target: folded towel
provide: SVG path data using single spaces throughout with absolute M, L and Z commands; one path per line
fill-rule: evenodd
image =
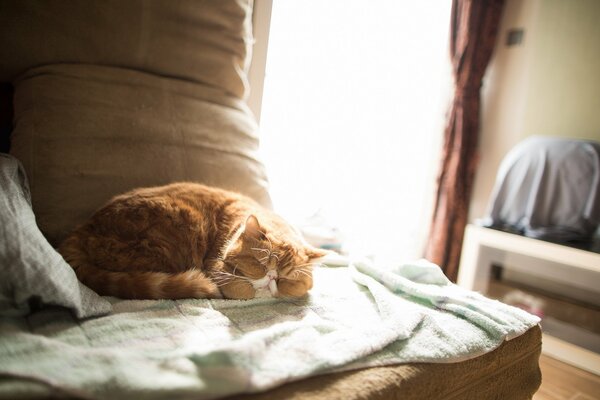
M 436 362 L 454 362 L 478 356 L 497 347 L 505 340 L 520 335 L 540 321 L 538 317 L 452 285 L 435 265 L 422 261 L 393 268 L 382 268 L 361 260 L 345 267 L 315 268 L 315 285 L 307 298 L 292 300 L 288 299 L 149 301 L 125 301 L 111 298 L 113 312 L 107 316 L 78 321 L 62 309 L 47 309 L 25 317 L 0 318 L 0 374 L 11 379 L 0 380 L 0 397 L 7 398 L 30 393 L 53 395 L 60 393 L 86 398 L 127 399 L 187 398 L 210 399 L 236 393 L 262 391 L 286 382 L 321 373 L 370 366 L 419 361 Z

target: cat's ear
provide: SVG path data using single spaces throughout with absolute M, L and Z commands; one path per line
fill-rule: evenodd
M 243 233 L 245 237 L 250 238 L 257 240 L 260 240 L 264 238 L 264 234 L 257 218 L 253 215 L 249 215 L 246 220 Z

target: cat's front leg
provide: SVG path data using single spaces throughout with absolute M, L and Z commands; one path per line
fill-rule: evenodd
M 256 293 L 254 288 L 251 283 L 243 280 L 234 279 L 220 286 L 221 292 L 225 298 L 245 300 L 254 298 Z
M 218 288 L 222 296 L 221 298 L 236 299 L 249 299 L 254 298 L 256 293 L 254 288 L 249 281 L 241 277 L 237 277 L 233 274 L 226 271 L 225 264 L 221 259 L 207 259 L 205 263 L 209 276 Z

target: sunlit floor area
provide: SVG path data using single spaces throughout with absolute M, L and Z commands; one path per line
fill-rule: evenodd
M 540 388 L 533 398 L 535 400 L 596 400 L 600 399 L 600 377 L 589 372 L 577 368 L 544 355 L 540 357 L 540 366 L 542 373 L 542 383 Z

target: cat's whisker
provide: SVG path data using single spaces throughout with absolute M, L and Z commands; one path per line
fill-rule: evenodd
M 308 276 L 306 277 L 311 277 L 311 276 L 307 271 L 301 270 L 296 270 L 295 272 L 294 270 L 293 276 L 296 277 L 302 274 L 303 275 Z
M 211 272 L 214 274 L 230 274 L 229 272 L 221 270 L 216 270 Z
M 269 243 L 270 251 L 274 250 L 273 249 L 273 245 L 271 240 L 265 235 L 264 236 L 267 240 Z
M 232 274 L 227 272 L 221 271 L 214 271 L 213 273 L 214 275 L 223 276 L 232 276 Z
M 237 265 L 234 269 L 233 273 L 231 273 L 224 271 L 216 271 L 213 273 L 218 274 L 219 274 L 229 280 L 238 279 L 250 282 L 252 282 L 252 279 L 243 276 L 237 275 L 235 273 L 236 268 L 237 270 Z
M 269 253 L 270 253 L 270 250 L 261 248 L 251 248 L 251 250 L 264 252 Z
M 265 264 L 270 258 L 270 255 L 267 255 L 259 259 L 259 261 L 261 264 Z
M 217 275 L 216 278 L 219 279 L 230 279 L 230 280 L 239 276 L 226 272 L 218 271 L 216 271 L 213 273 Z
M 236 275 L 228 272 L 222 271 L 217 271 L 214 273 L 216 273 L 222 276 L 236 277 Z
M 252 279 L 246 277 L 236 275 L 228 277 L 219 280 L 218 278 L 214 280 L 217 282 L 217 285 L 223 285 L 228 283 L 236 279 L 239 280 L 247 281 L 248 282 L 252 282 Z
M 225 283 L 229 282 L 233 280 L 233 278 L 229 277 L 222 277 L 220 278 L 213 278 L 212 280 L 217 283 Z

